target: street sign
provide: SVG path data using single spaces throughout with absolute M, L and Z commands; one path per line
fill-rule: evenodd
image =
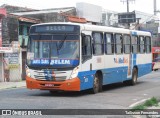
M 118 23 L 132 23 L 136 22 L 136 17 L 135 12 L 127 12 L 123 13 L 119 13 L 118 16 Z
M 0 53 L 12 53 L 13 52 L 12 47 L 0 47 Z

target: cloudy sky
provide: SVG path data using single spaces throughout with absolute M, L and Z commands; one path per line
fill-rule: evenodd
M 100 6 L 104 9 L 110 10 L 118 12 L 126 12 L 127 10 L 126 3 L 121 2 L 127 0 L 0 0 L 0 5 L 4 4 L 8 4 L 10 5 L 26 7 L 30 8 L 39 9 L 53 8 L 68 7 L 76 6 L 76 3 L 79 2 L 84 2 L 89 3 Z M 135 0 L 131 0 L 130 1 L 130 11 L 136 10 L 141 11 L 147 13 L 153 14 L 153 1 L 155 0 L 136 0 L 133 2 L 131 2 Z M 157 10 L 160 10 L 160 0 L 157 0 Z

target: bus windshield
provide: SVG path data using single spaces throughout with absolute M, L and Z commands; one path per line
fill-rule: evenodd
M 27 65 L 31 67 L 41 67 L 54 68 L 73 67 L 77 66 L 79 63 L 79 35 L 77 34 L 44 34 L 40 35 L 36 34 L 37 35 L 30 35 L 29 44 L 28 43 L 27 61 Z

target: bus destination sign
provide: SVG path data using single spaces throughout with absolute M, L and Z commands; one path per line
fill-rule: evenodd
M 39 26 L 36 26 L 35 32 L 43 32 L 41 33 L 46 32 L 73 32 L 75 30 L 75 26 L 63 25 L 43 25 Z

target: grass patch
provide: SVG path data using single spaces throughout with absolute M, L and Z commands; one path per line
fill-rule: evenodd
M 152 99 L 147 100 L 142 104 L 136 106 L 131 109 L 134 110 L 142 110 L 147 108 L 148 107 L 154 106 L 158 106 L 158 102 L 160 102 L 154 97 L 150 98 Z
M 14 87 L 10 87 L 13 88 L 17 88 L 17 86 L 12 86 Z
M 11 86 L 13 87 L 9 87 L 6 89 L 17 88 L 17 86 L 16 86 Z
M 144 104 L 144 106 L 148 107 L 158 105 L 158 100 L 154 97 L 150 98 L 152 99 L 147 100 Z
M 132 110 L 141 110 L 147 108 L 143 105 L 138 105 L 134 107 L 133 106 Z

